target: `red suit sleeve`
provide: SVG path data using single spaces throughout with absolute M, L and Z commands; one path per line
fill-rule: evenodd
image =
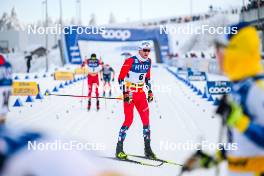
M 130 68 L 131 68 L 134 61 L 134 60 L 133 58 L 129 58 L 127 59 L 126 59 L 120 71 L 118 79 L 120 82 L 120 80 L 124 80 L 130 70 Z

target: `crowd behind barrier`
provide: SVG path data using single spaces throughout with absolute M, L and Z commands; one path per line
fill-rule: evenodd
M 208 12 L 204 14 L 199 14 L 190 16 L 186 15 L 187 16 L 181 16 L 169 18 L 163 19 L 157 20 L 159 19 L 153 20 L 148 20 L 141 23 L 142 26 L 145 27 L 151 27 L 160 25 L 173 24 L 178 24 L 192 22 L 206 20 L 218 14 L 238 14 L 240 9 L 234 8 L 228 10 L 224 10 L 216 8 L 212 6 L 210 6 Z
M 249 3 L 241 8 L 241 12 L 247 12 L 251 10 L 257 9 L 259 7 L 264 7 L 264 0 L 259 0 L 259 4 L 258 5 L 258 0 L 250 0 Z

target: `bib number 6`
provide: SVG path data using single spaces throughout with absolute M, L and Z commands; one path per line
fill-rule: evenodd
M 139 76 L 139 80 L 143 80 L 144 76 L 144 74 L 140 74 Z

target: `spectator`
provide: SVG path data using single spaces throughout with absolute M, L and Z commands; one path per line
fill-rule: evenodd
M 201 58 L 205 58 L 205 55 L 202 51 L 201 54 Z
M 241 10 L 241 12 L 246 12 L 251 10 L 256 9 L 259 7 L 264 7 L 264 0 L 260 0 L 258 5 L 258 0 L 250 0 L 248 4 L 247 5 L 242 7 Z
M 27 73 L 31 72 L 30 71 L 31 66 L 32 54 L 28 54 L 30 55 L 25 56 L 27 69 Z

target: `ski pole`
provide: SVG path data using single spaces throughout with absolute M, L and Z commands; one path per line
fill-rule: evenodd
M 225 121 L 223 117 L 226 117 L 225 118 L 225 120 L 228 115 L 228 112 L 226 111 L 221 115 L 223 116 L 222 118 L 221 116 L 220 127 L 218 137 L 218 143 L 219 145 L 222 141 L 223 143 L 223 138 L 225 134 L 225 131 L 228 130 L 226 125 Z M 218 176 L 220 175 L 220 171 L 219 164 L 217 164 L 215 171 L 215 175 Z M 227 95 L 223 95 L 222 100 L 223 102 L 222 103 L 226 101 L 227 101 Z M 217 110 L 216 109 L 216 114 L 220 114 L 220 109 L 223 109 L 219 107 L 221 106 L 220 104 Z
M 83 79 L 82 82 L 82 97 L 84 93 L 84 80 L 86 79 Z M 82 109 L 83 101 L 83 100 L 81 100 L 81 107 Z M 85 75 L 85 69 L 83 69 L 83 75 Z
M 221 119 L 221 125 L 219 130 L 218 143 L 219 144 L 222 142 L 224 141 L 222 141 L 225 133 L 225 127 L 226 127 L 224 123 L 223 119 Z M 215 175 L 218 176 L 220 175 L 220 171 L 219 164 L 217 164 L 215 171 Z
M 93 96 L 89 96 L 77 95 L 63 94 L 50 94 L 48 95 L 55 96 L 68 97 L 83 98 L 92 98 L 107 99 L 122 100 L 124 99 L 121 97 L 109 97 L 97 96 L 99 97 Z

